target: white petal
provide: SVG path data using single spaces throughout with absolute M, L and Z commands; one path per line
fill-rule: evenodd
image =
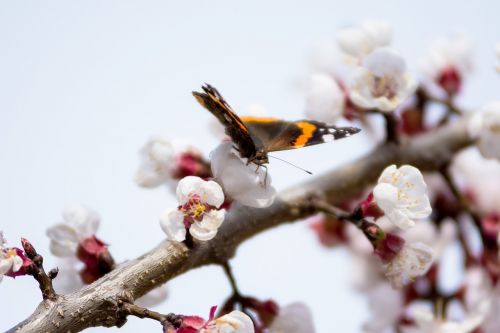
M 325 122 L 331 124 L 335 122 L 342 114 L 344 108 L 345 100 L 343 93 L 336 81 L 330 75 L 322 74 L 316 74 L 311 77 L 309 86 L 307 91 L 305 112 L 309 119 Z
M 223 204 L 224 200 L 224 195 L 223 191 L 221 187 L 217 182 L 213 181 L 205 181 L 201 188 L 202 195 L 201 193 L 202 201 L 203 201 L 212 206 L 219 207 Z
M 3 230 L 2 232 L 0 229 L 0 251 L 4 246 L 5 248 L 6 242 L 7 242 L 5 237 L 4 236 Z
M 22 267 L 23 263 L 23 261 L 21 257 L 17 255 L 16 255 L 11 258 L 12 262 L 12 272 L 17 272 Z
M 99 215 L 93 210 L 84 206 L 80 205 L 73 205 L 65 208 L 63 212 L 63 218 L 65 222 L 73 227 L 76 231 L 79 239 L 83 239 L 91 236 L 95 234 L 99 226 L 100 220 Z
M 76 256 L 78 245 L 78 243 L 71 242 L 67 241 L 58 241 L 52 240 L 50 243 L 49 247 L 52 254 L 58 257 L 67 257 Z
M 186 236 L 186 229 L 183 221 L 185 216 L 180 211 L 176 210 L 171 210 L 163 213 L 163 214 L 160 218 L 160 225 L 162 229 L 167 236 L 167 239 L 174 241 L 180 242 L 185 240 Z
M 394 186 L 388 183 L 380 183 L 374 187 L 373 194 L 375 199 L 378 206 L 387 214 L 391 213 L 397 207 L 398 199 L 398 189 Z
M 46 235 L 52 240 L 62 242 L 67 241 L 77 243 L 79 239 L 76 231 L 75 228 L 67 224 L 58 224 L 46 230 Z
M 378 47 L 386 46 L 390 44 L 392 39 L 392 26 L 388 22 L 380 20 L 367 20 L 362 23 L 361 26 L 362 29 L 371 40 L 372 48 L 374 49 Z
M 200 240 L 201 241 L 207 241 L 212 239 L 216 236 L 217 232 L 217 229 L 207 229 L 200 226 L 199 223 L 195 223 L 193 224 L 192 224 L 189 230 L 190 234 L 196 239 Z
M 224 219 L 225 210 L 213 210 L 208 213 L 204 214 L 202 222 L 195 222 L 190 228 L 190 232 L 193 237 L 197 239 L 202 241 L 206 241 L 214 238 L 218 230 Z
M 293 303 L 284 307 L 280 308 L 278 315 L 272 322 L 269 328 L 269 333 L 313 333 L 316 331 L 314 325 L 311 313 L 309 309 L 305 304 L 301 303 Z
M 405 62 L 402 56 L 394 50 L 387 47 L 382 47 L 384 48 L 379 48 L 373 52 L 364 60 L 363 64 L 365 68 L 366 68 L 376 76 L 381 77 L 388 75 L 392 76 L 394 75 L 398 75 L 404 72 L 406 68 Z
M 155 187 L 165 183 L 171 178 L 172 169 L 174 168 L 176 152 L 174 145 L 170 141 L 160 138 L 152 138 L 144 145 L 140 152 L 141 162 L 135 176 L 135 181 L 139 186 L 148 187 Z
M 10 259 L 0 257 L 0 276 L 4 275 L 9 272 L 12 266 L 12 263 Z
M 252 321 L 249 316 L 244 313 L 240 311 L 232 311 L 232 312 L 214 320 L 215 325 L 215 329 L 208 332 L 216 333 L 254 333 L 254 326 Z
M 199 177 L 193 176 L 187 176 L 180 180 L 177 186 L 176 192 L 178 201 L 180 205 L 182 205 L 188 202 L 190 198 L 190 195 L 197 194 L 201 196 L 203 194 L 201 190 L 202 186 L 205 181 Z
M 202 227 L 208 229 L 218 229 L 223 222 L 224 220 L 225 214 L 225 210 L 224 209 L 220 210 L 212 210 L 209 212 L 204 214 L 201 222 L 194 222 L 200 225 Z
M 136 184 L 142 187 L 151 188 L 159 186 L 167 182 L 170 178 L 170 173 L 168 172 L 162 173 L 158 172 L 158 169 L 148 163 L 141 164 L 134 177 L 134 180 Z
M 241 159 L 233 149 L 231 142 L 222 142 L 210 155 L 212 172 L 214 177 L 224 190 L 225 194 L 232 199 L 239 202 L 244 205 L 255 207 L 266 207 L 272 204 L 276 195 L 276 191 L 271 185 L 271 177 L 263 167 L 259 167 L 252 163 L 248 165 Z M 263 183 L 266 179 L 266 184 Z
M 49 228 L 46 232 L 47 236 L 51 239 L 50 245 L 50 249 L 51 253 L 58 257 L 62 257 L 75 256 L 79 242 L 79 238 L 76 230 L 72 226 L 65 224 L 59 224 Z

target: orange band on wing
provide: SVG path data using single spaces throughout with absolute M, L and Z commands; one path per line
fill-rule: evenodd
M 295 141 L 292 145 L 297 148 L 304 147 L 308 141 L 313 135 L 317 127 L 314 125 L 310 123 L 306 122 L 299 122 L 295 124 L 301 129 L 302 133 Z
M 261 117 L 247 116 L 243 116 L 240 118 L 243 122 L 262 123 L 272 123 L 278 121 L 280 120 L 278 118 L 268 117 Z

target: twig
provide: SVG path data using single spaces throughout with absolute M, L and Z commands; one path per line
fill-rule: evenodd
M 118 320 L 123 320 L 122 323 L 124 325 L 126 317 L 130 315 L 143 319 L 145 318 L 154 320 L 159 322 L 164 328 L 169 326 L 175 328 L 179 327 L 181 325 L 182 317 L 178 315 L 171 313 L 165 315 L 139 306 L 135 304 L 129 302 L 121 298 L 117 299 L 117 316 Z
M 237 285 L 236 280 L 232 272 L 232 269 L 228 261 L 227 261 L 220 265 L 223 267 L 225 274 L 229 281 L 232 289 L 233 296 L 237 298 L 241 298 L 241 294 Z
M 399 141 L 398 128 L 398 123 L 393 113 L 381 112 L 383 116 L 385 121 L 386 135 L 386 142 L 391 143 L 399 144 L 400 140 Z
M 453 194 L 458 201 L 462 210 L 468 214 L 471 218 L 478 229 L 480 235 L 482 240 L 483 244 L 486 244 L 487 240 L 484 236 L 481 226 L 481 220 L 479 216 L 473 210 L 469 203 L 455 184 L 449 169 L 449 163 L 440 169 L 440 173 Z
M 44 300 L 50 300 L 54 301 L 57 299 L 57 295 L 53 288 L 52 281 L 58 274 L 58 268 L 52 269 L 47 275 L 43 266 L 43 257 L 39 255 L 31 243 L 26 239 L 22 238 L 21 241 L 24 250 L 27 256 L 33 263 L 32 265 L 28 266 L 26 271 L 28 275 L 32 275 L 36 279 L 39 284 L 40 289 Z
M 363 218 L 359 210 L 356 210 L 351 214 L 339 208 L 334 206 L 323 200 L 319 200 L 314 204 L 317 210 L 333 216 L 340 220 L 346 220 L 352 223 L 359 229 L 363 232 L 370 242 L 375 246 L 377 241 L 384 237 L 384 231 L 376 224 L 368 221 Z

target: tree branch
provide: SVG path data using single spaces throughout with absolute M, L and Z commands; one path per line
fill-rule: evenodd
M 456 152 L 472 143 L 467 134 L 465 126 L 466 119 L 463 118 L 455 123 L 402 143 L 398 146 L 393 144 L 380 146 L 365 157 L 317 177 L 306 183 L 283 192 L 279 196 L 270 208 L 262 209 L 233 205 L 217 235 L 213 240 L 203 243 L 195 243 L 193 248 L 189 249 L 184 244 L 165 241 L 140 257 L 122 264 L 99 280 L 81 290 L 68 295 L 61 295 L 52 300 L 44 300 L 30 317 L 7 332 L 77 332 L 89 327 L 100 326 L 110 327 L 118 324 L 116 313 L 118 308 L 117 299 L 121 293 L 128 292 L 135 300 L 158 286 L 179 275 L 194 268 L 209 264 L 222 264 L 233 256 L 238 245 L 244 241 L 259 233 L 281 224 L 305 218 L 317 212 L 310 200 L 317 195 L 325 196 L 333 205 L 339 203 L 362 191 L 366 186 L 375 182 L 383 169 L 390 164 L 411 164 L 423 170 L 438 170 L 448 163 Z

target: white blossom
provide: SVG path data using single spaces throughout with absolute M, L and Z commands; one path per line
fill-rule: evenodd
M 395 288 L 400 288 L 407 283 L 415 279 L 416 277 L 424 275 L 428 271 L 432 264 L 434 259 L 434 249 L 423 243 L 406 243 L 393 260 L 386 265 L 385 275 Z
M 316 331 L 314 325 L 311 312 L 309 308 L 305 304 L 297 302 L 290 304 L 279 309 L 279 313 L 274 319 L 269 327 L 269 333 L 313 333 Z
M 371 314 L 371 319 L 366 322 L 363 326 L 363 331 L 369 333 L 383 333 L 394 326 L 394 325 L 399 319 L 404 310 L 404 300 L 402 292 L 399 290 L 393 289 L 389 283 L 379 283 L 371 286 L 367 291 L 368 301 Z
M 169 210 L 164 213 L 160 219 L 160 224 L 168 239 L 176 241 L 183 241 L 186 237 L 186 227 L 188 227 L 190 233 L 194 238 L 204 241 L 212 239 L 216 234 L 218 229 L 224 220 L 225 209 L 217 209 L 224 203 L 224 194 L 219 184 L 213 181 L 206 181 L 198 177 L 192 176 L 188 176 L 179 181 L 176 192 L 178 202 L 180 207 L 174 210 Z
M 136 183 L 142 187 L 152 188 L 165 184 L 170 184 L 174 189 L 176 184 L 174 181 L 188 175 L 196 174 L 203 171 L 202 156 L 198 150 L 190 145 L 177 141 L 172 141 L 157 137 L 149 140 L 140 151 L 141 162 L 134 178 Z
M 342 51 L 350 58 L 346 59 L 351 62 L 359 61 L 378 48 L 387 46 L 391 43 L 392 35 L 392 27 L 386 21 L 370 20 L 363 22 L 357 26 L 349 27 L 341 29 L 337 32 L 337 43 Z
M 413 318 L 415 322 L 415 326 L 406 326 L 402 328 L 402 333 L 472 333 L 472 331 L 478 327 L 482 319 L 480 316 L 474 315 L 468 316 L 461 321 L 452 321 L 437 317 L 427 308 L 422 306 L 418 306 L 413 309 Z
M 138 185 L 144 187 L 156 187 L 168 181 L 172 176 L 175 160 L 176 151 L 172 142 L 161 138 L 152 138 L 146 143 L 140 151 L 141 162 L 135 176 L 135 180 Z
M 80 205 L 76 205 L 66 207 L 63 212 L 63 222 L 56 225 L 46 230 L 47 235 L 50 239 L 50 250 L 55 256 L 64 257 L 75 256 L 76 254 L 79 243 L 86 238 L 94 236 L 99 226 L 100 219 L 97 213 L 90 209 Z
M 232 311 L 230 313 L 215 319 L 206 324 L 205 327 L 200 330 L 200 333 L 254 333 L 254 326 L 252 321 L 249 316 L 244 313 L 240 311 Z
M 465 276 L 465 292 L 464 296 L 466 307 L 469 313 L 475 313 L 483 317 L 481 325 L 482 332 L 487 333 L 495 333 L 500 331 L 500 283 L 494 284 L 492 280 L 486 271 L 479 267 L 473 267 L 468 269 Z
M 435 259 L 441 258 L 448 246 L 450 246 L 456 239 L 456 222 L 450 219 L 445 219 L 440 224 L 439 228 L 431 221 L 416 224 L 413 228 L 405 230 L 402 235 L 405 240 L 410 243 L 424 242 L 433 248 Z
M 484 158 L 494 158 L 500 161 L 500 102 L 494 102 L 485 106 L 476 112 L 474 114 L 469 120 L 468 125 L 468 131 L 471 138 L 477 139 L 477 146 Z
M 393 164 L 384 170 L 379 178 L 378 182 L 373 191 L 374 197 L 377 204 L 383 211 L 387 219 L 400 228 L 407 229 L 414 226 L 414 219 L 422 219 L 428 217 L 432 210 L 427 193 L 426 185 L 421 173 L 417 168 L 408 165 L 404 165 L 398 168 Z
M 452 170 L 454 178 L 463 192 L 465 190 L 477 210 L 485 215 L 497 212 L 500 206 L 500 179 L 500 162 L 495 159 L 484 159 L 477 149 L 468 149 L 455 156 L 452 166 Z
M 387 48 L 379 48 L 366 57 L 363 62 L 363 66 L 358 68 L 354 74 L 350 86 L 350 99 L 357 105 L 364 108 L 376 108 L 387 113 L 393 111 L 415 91 L 417 84 L 415 80 L 407 73 L 404 59 L 397 53 L 391 49 Z
M 0 247 L 0 283 L 5 275 L 9 273 L 14 273 L 20 270 L 23 264 L 23 260 L 18 254 L 17 250 L 14 248 L 4 248 Z M 0 234 L 0 238 L 4 236 Z M 1 240 L 4 241 L 4 239 Z
M 310 78 L 306 93 L 306 101 L 305 112 L 308 118 L 330 124 L 334 124 L 336 120 L 342 116 L 345 103 L 344 93 L 332 76 L 325 74 L 314 74 Z
M 435 40 L 431 46 L 427 58 L 423 60 L 421 66 L 425 81 L 430 84 L 440 80 L 447 71 L 454 71 L 458 76 L 458 80 L 461 81 L 472 69 L 472 45 L 470 40 L 466 34 L 454 34 L 449 36 Z
M 276 195 L 276 190 L 271 185 L 271 177 L 266 168 L 257 165 L 253 163 L 247 164 L 247 160 L 240 157 L 238 152 L 234 149 L 231 142 L 227 141 L 220 144 L 215 150 L 210 153 L 211 165 L 212 172 L 215 179 L 222 187 L 227 196 L 243 205 L 260 208 L 270 206 L 273 202 Z

